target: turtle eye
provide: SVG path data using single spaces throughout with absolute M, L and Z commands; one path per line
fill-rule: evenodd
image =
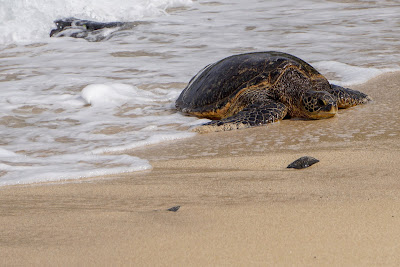
M 317 102 L 319 106 L 323 106 L 327 105 L 326 101 L 322 99 L 318 99 L 318 102 Z

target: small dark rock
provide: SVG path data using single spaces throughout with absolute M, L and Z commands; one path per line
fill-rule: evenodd
M 309 167 L 314 164 L 319 162 L 319 160 L 312 157 L 306 156 L 305 156 L 296 160 L 288 165 L 287 168 L 303 169 Z
M 173 207 L 166 210 L 168 211 L 177 212 L 179 210 L 180 206 L 175 206 Z

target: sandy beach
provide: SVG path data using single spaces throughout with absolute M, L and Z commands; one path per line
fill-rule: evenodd
M 128 152 L 150 160 L 154 170 L 94 179 L 50 184 L 0 187 L 0 262 L 5 266 L 103 265 L 164 266 L 202 266 L 206 265 L 255 266 L 398 266 L 400 262 L 400 126 L 398 104 L 400 97 L 400 73 L 388 73 L 354 88 L 369 94 L 375 101 L 365 106 L 340 111 L 335 118 L 318 121 L 302 121 L 286 120 L 271 126 L 229 132 L 198 135 L 192 138 Z M 286 169 L 287 164 L 304 155 L 316 157 L 320 162 L 304 170 Z M 177 213 L 165 210 L 177 205 L 181 206 Z

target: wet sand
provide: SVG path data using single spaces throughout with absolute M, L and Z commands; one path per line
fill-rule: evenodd
M 147 265 L 274 265 L 319 266 L 323 265 L 394 266 L 400 264 L 400 121 L 400 112 L 395 104 L 400 98 L 400 74 L 391 72 L 354 88 L 370 94 L 375 101 L 369 105 L 341 111 L 335 118 L 319 121 L 284 121 L 275 125 L 231 132 L 199 135 L 193 138 L 129 152 L 134 155 L 151 159 L 152 171 L 59 184 L 0 187 L 0 262 L 4 265 L 104 265 L 119 264 L 140 266 Z M 289 163 L 305 154 L 321 160 L 316 164 L 304 170 L 285 169 Z M 176 213 L 165 210 L 176 205 L 182 206 Z

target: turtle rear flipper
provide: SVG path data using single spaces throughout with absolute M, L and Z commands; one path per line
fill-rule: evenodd
M 332 84 L 331 85 L 332 90 L 328 93 L 330 93 L 337 97 L 337 102 L 338 108 L 347 108 L 362 104 L 366 104 L 373 99 L 366 94 L 365 94 L 359 91 L 346 88 Z
M 193 130 L 200 133 L 214 132 L 232 130 L 251 127 L 275 122 L 281 120 L 286 116 L 287 112 L 287 108 L 284 104 L 271 100 L 262 102 L 258 102 L 251 104 L 243 109 L 243 110 L 232 116 L 219 120 L 215 120 L 202 125 Z

